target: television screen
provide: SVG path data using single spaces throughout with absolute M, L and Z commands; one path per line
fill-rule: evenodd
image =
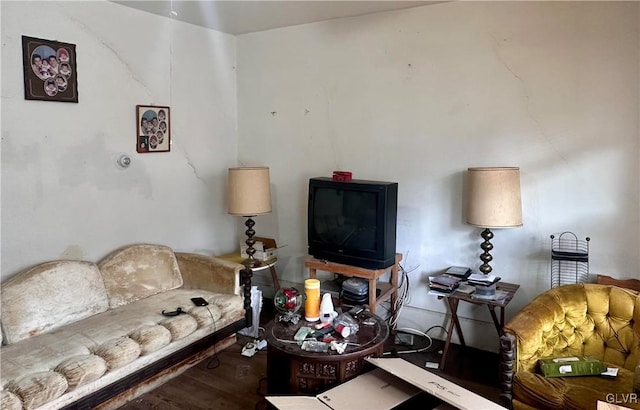
M 314 231 L 313 235 L 319 241 L 336 245 L 342 248 L 347 248 L 371 251 L 376 251 L 376 227 L 377 195 L 371 192 L 361 191 L 348 191 L 337 189 L 318 188 L 315 193 L 316 197 L 313 204 L 314 208 L 313 215 L 314 220 L 313 227 Z
M 358 180 L 346 181 L 334 181 L 330 178 L 310 178 L 309 187 L 308 220 L 308 234 L 309 254 L 319 259 L 368 268 L 383 268 L 393 265 L 395 261 L 397 202 L 397 183 L 390 182 Z

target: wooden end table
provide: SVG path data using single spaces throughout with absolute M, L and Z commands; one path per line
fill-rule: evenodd
M 384 343 L 389 336 L 389 328 L 386 322 L 376 315 L 368 311 L 364 311 L 357 316 L 359 326 L 359 332 L 344 339 L 350 343 L 341 355 L 331 350 L 322 353 L 303 351 L 299 345 L 294 341 L 294 336 L 300 327 L 304 326 L 313 327 L 313 323 L 306 322 L 303 315 L 298 323 L 286 325 L 282 322 L 275 320 L 266 325 L 265 336 L 268 344 L 267 353 L 267 389 L 269 395 L 298 394 L 314 394 L 329 387 L 346 381 L 360 374 L 370 366 L 364 359 L 371 356 L 378 357 L 382 356 Z M 364 324 L 366 319 L 372 319 L 373 325 Z M 338 335 L 337 340 L 344 340 Z
M 379 302 L 389 298 L 392 308 L 396 306 L 398 295 L 398 284 L 399 264 L 402 259 L 402 253 L 395 253 L 395 263 L 389 267 L 377 269 L 370 269 L 349 265 L 311 258 L 305 261 L 305 265 L 309 270 L 309 278 L 317 278 L 317 270 L 341 274 L 347 276 L 367 279 L 369 283 L 368 307 L 372 312 L 376 312 L 376 307 Z M 379 283 L 377 279 L 387 272 L 390 272 L 389 283 Z M 381 291 L 380 295 L 376 297 L 376 291 L 378 287 Z
M 518 284 L 503 282 L 498 282 L 497 289 L 506 292 L 506 297 L 498 300 L 490 300 L 476 299 L 471 295 L 460 292 L 455 292 L 445 296 L 437 296 L 446 299 L 451 312 L 451 320 L 449 325 L 443 353 L 439 367 L 440 371 L 444 369 L 447 355 L 450 345 L 454 327 L 458 336 L 461 345 L 465 347 L 465 343 L 457 312 L 459 302 L 463 301 L 479 305 L 486 305 L 491 315 L 494 325 L 499 336 L 501 337 L 505 319 L 504 312 L 506 307 L 512 299 L 519 288 Z M 500 317 L 499 320 L 495 311 L 496 307 L 500 308 Z
M 259 265 L 251 269 L 254 274 L 260 271 L 268 268 L 271 274 L 273 282 L 274 288 L 276 291 L 280 289 L 280 285 L 275 267 L 278 260 L 277 257 L 264 261 L 258 261 Z M 241 264 L 247 259 L 242 257 L 239 252 L 230 253 L 218 256 L 219 258 L 236 263 Z

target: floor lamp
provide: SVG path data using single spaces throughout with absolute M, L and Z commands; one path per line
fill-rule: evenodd
M 270 178 L 268 167 L 240 167 L 236 168 L 229 168 L 228 177 L 228 213 L 232 215 L 246 217 L 245 225 L 247 229 L 245 232 L 247 238 L 245 242 L 248 246 L 247 253 L 248 257 L 243 263 L 246 267 L 251 268 L 259 266 L 259 261 L 254 259 L 255 249 L 253 246 L 255 243 L 254 237 L 255 233 L 254 229 L 255 223 L 252 218 L 259 215 L 271 212 Z
M 242 272 L 242 284 L 244 291 L 244 298 L 245 320 L 248 328 L 253 325 L 253 309 L 251 305 L 251 280 L 254 268 L 260 265 L 254 258 L 255 248 L 252 246 L 256 243 L 253 237 L 255 233 L 253 228 L 255 223 L 252 217 L 271 212 L 271 202 L 269 168 L 265 167 L 240 167 L 228 169 L 228 213 L 232 215 L 246 217 L 245 225 L 247 229 L 245 233 L 247 237 L 245 242 L 248 247 L 247 252 L 248 258 L 243 262 L 244 268 Z
M 481 245 L 483 252 L 479 257 L 483 263 L 478 270 L 487 275 L 493 270 L 489 263 L 493 258 L 489 252 L 493 249 L 493 245 L 490 241 L 494 236 L 491 228 L 509 228 L 522 226 L 522 214 L 520 184 L 520 172 L 518 167 L 490 167 L 485 168 L 468 168 L 468 192 L 467 223 L 484 229 L 481 234 L 484 240 Z

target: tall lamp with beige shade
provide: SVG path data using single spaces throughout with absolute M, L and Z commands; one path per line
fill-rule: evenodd
M 488 274 L 493 270 L 489 263 L 493 258 L 489 252 L 493 249 L 493 244 L 489 241 L 495 236 L 490 229 L 502 228 L 522 227 L 522 213 L 520 183 L 520 169 L 516 167 L 478 167 L 468 169 L 467 175 L 468 179 L 468 192 L 467 223 L 484 229 L 481 234 L 484 241 L 481 245 L 483 252 L 480 256 L 482 263 L 479 269 L 483 274 Z
M 248 257 L 243 263 L 246 267 L 251 268 L 259 266 L 259 261 L 254 259 L 255 250 L 253 246 L 256 241 L 252 238 L 255 234 L 254 228 L 255 222 L 252 218 L 259 215 L 271 212 L 270 176 L 268 167 L 239 167 L 228 169 L 228 213 L 232 215 L 246 217 L 245 225 L 247 229 L 245 232 L 247 238 L 245 242 L 248 246 L 247 253 Z

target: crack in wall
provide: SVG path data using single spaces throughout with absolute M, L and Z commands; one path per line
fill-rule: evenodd
M 546 133 L 540 121 L 537 119 L 532 111 L 531 104 L 532 106 L 531 99 L 528 88 L 524 79 L 514 71 L 502 57 L 500 53 L 500 42 L 493 34 L 489 34 L 493 40 L 494 44 L 492 48 L 497 59 L 504 67 L 519 83 L 522 89 L 526 102 L 525 106 L 528 117 L 533 121 L 540 134 L 560 157 L 566 162 L 567 162 L 566 158 L 557 150 L 552 141 Z
M 132 79 L 141 86 L 149 97 L 152 98 L 152 94 L 148 88 L 134 73 L 134 72 L 129 65 L 119 54 L 114 47 L 109 44 L 104 40 L 95 32 L 87 25 L 81 21 L 75 18 L 68 12 L 67 17 L 75 23 L 90 35 L 98 41 L 112 53 L 129 74 Z
M 188 153 L 185 149 L 182 149 L 183 153 L 184 153 L 184 157 L 187 164 L 192 170 L 195 177 L 199 180 L 206 186 L 208 185 L 205 179 L 201 176 L 199 174 L 196 167 L 191 160 Z

